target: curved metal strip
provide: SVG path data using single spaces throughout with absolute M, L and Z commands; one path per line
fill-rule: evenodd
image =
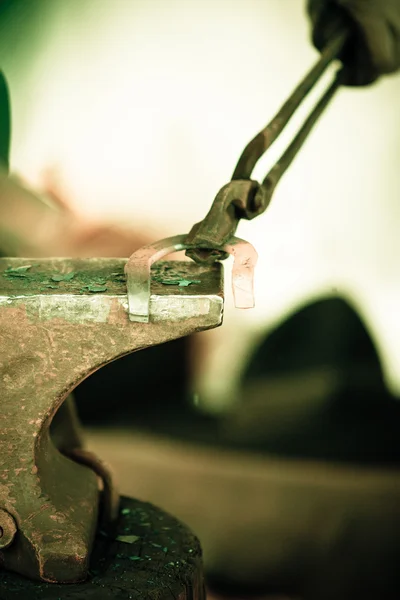
M 155 243 L 141 248 L 132 254 L 125 266 L 125 273 L 127 277 L 127 283 L 129 314 L 130 321 L 148 323 L 150 319 L 150 299 L 151 267 L 155 262 L 168 255 L 175 252 L 194 248 L 194 245 L 186 243 L 187 234 L 175 236 L 161 240 Z M 254 308 L 254 294 L 253 287 L 254 269 L 258 256 L 256 251 L 252 245 L 242 239 L 234 237 L 220 249 L 233 256 L 234 260 L 232 275 L 232 286 L 236 308 Z

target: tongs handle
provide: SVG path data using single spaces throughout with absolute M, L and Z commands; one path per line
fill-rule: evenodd
M 241 217 L 250 220 L 264 212 L 269 204 L 276 186 L 282 176 L 291 163 L 318 119 L 332 98 L 335 92 L 344 80 L 343 69 L 338 70 L 333 81 L 312 110 L 282 155 L 264 179 L 261 184 L 250 179 L 256 163 L 281 133 L 303 100 L 316 84 L 330 64 L 340 57 L 350 34 L 349 30 L 335 23 L 335 32 L 330 41 L 324 49 L 318 61 L 300 83 L 266 127 L 249 142 L 239 159 L 230 182 L 219 191 L 208 213 L 203 221 L 194 225 L 188 236 L 187 242 L 192 248 L 186 252 L 191 258 L 201 263 L 211 263 L 226 257 L 220 250 L 227 241 L 234 235 Z
M 325 48 L 317 62 L 295 89 L 266 127 L 253 138 L 245 148 L 240 157 L 233 174 L 232 180 L 243 179 L 249 179 L 258 161 L 282 132 L 297 109 L 319 80 L 329 65 L 339 56 L 347 37 L 345 31 L 340 31 Z M 289 146 L 290 148 L 300 135 L 303 141 L 340 84 L 340 70 L 331 85 L 314 108 Z

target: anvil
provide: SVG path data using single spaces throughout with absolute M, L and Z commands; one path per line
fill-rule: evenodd
M 221 264 L 201 265 L 186 261 L 154 262 L 168 253 L 186 248 L 182 235 L 135 252 L 129 260 L 104 258 L 82 259 L 50 258 L 46 259 L 0 258 L 0 562 L 5 569 L 45 582 L 77 582 L 85 580 L 98 521 L 111 522 L 116 518 L 119 500 L 108 469 L 99 459 L 83 448 L 71 393 L 78 384 L 96 370 L 126 354 L 220 325 L 223 317 L 223 273 Z M 235 255 L 233 282 L 239 306 L 252 305 L 252 274 L 256 255 L 248 251 L 251 247 L 240 240 L 235 240 L 224 250 Z M 135 382 L 132 380 L 132 397 L 135 401 Z

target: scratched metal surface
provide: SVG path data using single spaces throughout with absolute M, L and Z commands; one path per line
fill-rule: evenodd
M 0 296 L 28 295 L 81 294 L 88 293 L 85 286 L 103 286 L 108 288 L 103 292 L 107 295 L 126 295 L 126 279 L 124 273 L 126 259 L 112 258 L 92 258 L 88 259 L 64 258 L 29 259 L 25 258 L 0 258 Z M 168 295 L 172 293 L 179 296 L 206 295 L 214 294 L 222 296 L 221 289 L 221 278 L 222 268 L 220 264 L 209 266 L 201 266 L 192 262 L 182 261 L 162 261 L 152 266 L 152 293 L 158 295 Z M 161 277 L 166 281 L 180 279 L 194 282 L 186 286 L 164 284 L 159 281 Z M 72 272 L 75 274 L 71 280 L 54 281 L 54 276 L 65 275 Z M 29 270 L 18 273 L 6 270 L 16 269 L 30 265 Z

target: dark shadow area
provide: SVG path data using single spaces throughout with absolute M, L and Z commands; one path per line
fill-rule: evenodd
M 242 388 L 242 403 L 230 417 L 226 430 L 230 441 L 240 446 L 278 455 L 372 464 L 398 464 L 400 457 L 398 434 L 400 423 L 400 403 L 386 389 L 378 356 L 372 340 L 360 318 L 348 303 L 338 298 L 329 298 L 315 302 L 298 311 L 270 334 L 254 352 L 244 376 Z
M 322 367 L 334 367 L 349 375 L 359 366 L 375 373 L 375 379 L 382 384 L 382 372 L 373 342 L 358 314 L 346 301 L 340 298 L 325 298 L 309 304 L 296 312 L 269 334 L 260 346 L 253 353 L 244 377 L 244 382 L 267 377 L 284 376 L 294 372 Z
M 187 392 L 188 382 L 187 355 L 191 338 L 184 338 L 133 353 L 117 360 L 100 369 L 80 384 L 74 392 L 79 415 L 84 425 L 97 426 L 107 426 L 138 427 L 148 424 L 156 428 L 187 411 Z
M 251 357 L 242 382 L 240 403 L 218 418 L 201 414 L 191 403 L 188 394 L 190 384 L 188 367 L 189 345 L 195 342 L 195 337 L 178 340 L 129 355 L 103 368 L 82 383 L 75 391 L 79 415 L 86 426 L 115 426 L 145 431 L 193 442 L 257 452 L 280 457 L 305 458 L 372 465 L 397 465 L 400 461 L 398 434 L 400 423 L 400 403 L 386 389 L 378 356 L 372 340 L 360 318 L 348 303 L 338 298 L 327 298 L 308 305 L 291 316 L 267 336 Z

